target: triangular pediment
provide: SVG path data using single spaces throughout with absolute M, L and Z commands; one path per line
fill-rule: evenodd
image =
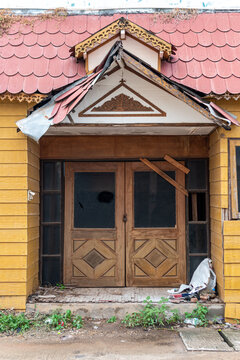
M 123 82 L 119 82 L 121 83 L 106 94 L 100 98 L 83 110 L 77 115 L 80 117 L 113 117 L 117 116 L 124 117 L 132 117 L 136 116 L 137 117 L 141 116 L 148 117 L 150 116 L 165 117 L 166 115 L 165 111 L 164 111 L 137 92 Z
M 151 32 L 123 17 L 113 22 L 100 30 L 86 39 L 77 44 L 71 49 L 72 53 L 76 58 L 80 58 L 84 56 L 87 52 L 100 45 L 119 34 L 120 34 L 120 38 L 124 38 L 126 34 L 128 34 L 135 38 L 139 39 L 153 48 L 157 49 L 157 51 L 162 52 L 164 58 L 168 59 L 172 53 L 175 48 L 171 44 L 155 35 Z

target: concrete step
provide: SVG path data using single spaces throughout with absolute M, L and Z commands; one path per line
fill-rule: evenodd
M 106 302 L 61 302 L 43 302 L 27 303 L 26 307 L 26 311 L 29 312 L 49 313 L 54 311 L 59 310 L 64 312 L 69 309 L 75 314 L 81 315 L 83 317 L 88 317 L 98 319 L 107 319 L 113 316 L 115 316 L 120 319 L 123 319 L 127 313 L 132 313 L 143 309 L 144 304 L 137 302 L 128 302 L 124 303 L 114 302 L 110 302 L 106 301 Z M 224 318 L 224 304 L 202 304 L 207 306 L 209 310 L 208 317 L 209 320 L 214 320 L 214 318 Z M 169 310 L 178 309 L 180 314 L 182 315 L 186 312 L 192 312 L 195 307 L 196 309 L 196 304 L 192 303 L 179 303 L 181 304 L 166 303 L 169 309 Z

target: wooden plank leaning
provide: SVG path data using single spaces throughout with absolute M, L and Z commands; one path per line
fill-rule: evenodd
M 164 160 L 165 160 L 176 167 L 177 168 L 186 174 L 188 174 L 190 171 L 190 169 L 189 169 L 174 159 L 168 155 L 166 155 L 164 156 Z
M 147 159 L 143 158 L 140 158 L 140 161 L 144 163 L 146 166 L 150 168 L 167 181 L 172 185 L 178 190 L 182 192 L 185 196 L 188 196 L 188 192 L 187 191 L 183 186 L 179 184 L 174 180 L 170 177 L 164 172 L 161 170 L 154 164 Z

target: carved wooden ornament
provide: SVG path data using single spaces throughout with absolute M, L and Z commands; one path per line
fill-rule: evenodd
M 116 116 L 125 117 L 132 117 L 137 116 L 148 117 L 150 116 L 165 117 L 166 113 L 140 94 L 138 93 L 127 85 L 122 82 L 106 94 L 83 110 L 77 115 L 80 117 L 118 117 Z M 120 88 L 122 91 L 119 95 L 119 91 Z M 118 91 L 116 95 L 113 94 Z M 112 94 L 112 96 L 109 100 L 109 98 Z

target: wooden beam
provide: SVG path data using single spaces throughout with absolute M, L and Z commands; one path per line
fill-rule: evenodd
M 170 177 L 164 172 L 161 170 L 154 164 L 147 159 L 143 158 L 140 158 L 140 161 L 144 163 L 144 164 L 150 168 L 167 181 L 172 185 L 178 190 L 182 192 L 185 196 L 188 196 L 188 192 L 187 191 L 183 186 L 179 184 L 174 180 Z
M 166 161 L 173 165 L 180 170 L 186 174 L 188 174 L 190 171 L 190 169 L 189 169 L 174 159 L 168 155 L 165 155 L 164 158 Z

